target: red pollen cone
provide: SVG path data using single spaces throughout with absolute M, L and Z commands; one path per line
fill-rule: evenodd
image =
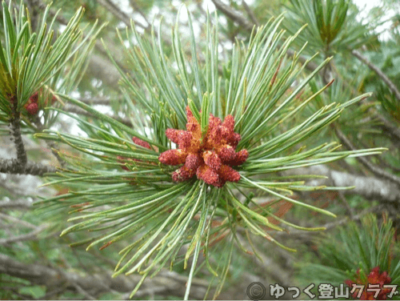
M 221 119 L 210 114 L 208 129 L 206 133 L 201 133 L 201 127 L 198 120 L 194 117 L 189 107 L 186 108 L 187 118 L 186 130 L 170 129 L 165 130 L 167 138 L 178 145 L 179 149 L 173 149 L 163 152 L 159 157 L 160 162 L 167 165 L 184 165 L 173 173 L 172 177 L 175 182 L 181 182 L 190 179 L 196 175 L 198 179 L 202 180 L 208 184 L 217 187 L 223 187 L 227 181 L 236 182 L 240 180 L 240 173 L 231 167 L 243 164 L 248 158 L 248 151 L 243 149 L 237 153 L 234 151 L 241 139 L 240 134 L 234 132 L 235 122 L 233 116 L 228 115 L 222 123 Z

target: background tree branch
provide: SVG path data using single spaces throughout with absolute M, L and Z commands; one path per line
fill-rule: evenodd
M 350 173 L 333 170 L 324 165 L 317 165 L 306 168 L 300 168 L 283 172 L 282 175 L 300 175 L 309 174 L 326 176 L 329 179 L 314 179 L 307 182 L 311 185 L 324 185 L 340 187 L 349 187 L 353 186 L 356 188 L 343 191 L 344 194 L 358 194 L 370 200 L 377 200 L 383 202 L 391 202 L 400 203 L 400 190 L 395 183 L 372 177 L 368 177 L 350 174 Z
M 399 101 L 400 101 L 400 92 L 396 86 L 383 71 L 373 64 L 364 56 L 359 52 L 356 50 L 352 50 L 351 53 L 358 59 L 365 64 L 372 70 L 386 83 L 389 88 L 394 94 Z

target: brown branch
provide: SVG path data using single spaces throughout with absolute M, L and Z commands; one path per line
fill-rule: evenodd
M 252 21 L 255 25 L 259 26 L 260 24 L 255 15 L 253 11 L 247 4 L 245 0 L 242 0 L 242 4 L 247 13 Z
M 365 64 L 379 76 L 387 85 L 391 91 L 395 94 L 396 98 L 400 101 L 400 92 L 396 86 L 386 75 L 382 70 L 373 64 L 364 56 L 356 50 L 352 50 L 352 54 L 358 59 Z
M 77 287 L 72 284 L 77 284 L 91 296 L 96 296 L 102 293 L 113 291 L 124 293 L 130 293 L 141 279 L 142 275 L 133 275 L 127 276 L 121 275 L 116 278 L 112 278 L 110 274 L 106 273 L 102 273 L 97 275 L 89 274 L 83 275 L 65 271 L 62 273 L 57 269 L 38 264 L 28 264 L 19 262 L 8 256 L 0 253 L 0 272 L 12 276 L 28 280 L 33 284 L 44 285 L 47 287 L 47 291 L 52 291 L 57 288 L 64 287 L 69 290 L 77 291 Z M 146 293 L 150 293 L 152 288 L 157 287 L 165 287 L 157 293 L 167 296 L 170 295 L 183 297 L 185 292 L 185 282 L 177 281 L 174 277 L 165 276 L 161 274 L 145 281 L 142 286 L 140 295 L 142 296 Z M 196 281 L 192 282 L 191 297 L 195 299 L 203 299 L 208 286 L 200 285 Z
M 17 160 L 13 159 L 9 160 L 0 160 L 0 173 L 17 174 L 24 174 L 38 176 L 42 176 L 47 173 L 54 173 L 56 172 L 56 168 L 52 166 L 40 164 L 41 163 L 34 163 L 28 162 L 25 166 L 21 166 L 18 162 Z
M 386 179 L 398 185 L 400 185 L 400 177 L 398 177 L 376 166 L 370 162 L 367 158 L 363 157 L 357 157 L 358 162 L 359 161 L 367 168 L 373 173 L 378 176 Z M 352 143 L 346 136 L 339 128 L 336 128 L 336 133 L 341 142 L 348 148 L 352 150 L 356 150 L 356 148 Z
M 244 29 L 251 32 L 256 24 L 250 21 L 246 18 L 240 13 L 234 10 L 229 6 L 223 3 L 219 0 L 212 0 L 217 9 L 224 13 L 227 16 L 233 21 L 237 23 L 239 25 Z
M 14 174 L 26 174 L 37 175 L 41 176 L 45 173 L 49 172 L 53 172 L 56 170 L 54 168 L 47 166 L 43 166 L 36 163 L 27 163 L 27 156 L 22 138 L 20 127 L 20 113 L 17 109 L 17 101 L 14 97 L 13 102 L 13 117 L 11 121 L 11 129 L 12 135 L 14 139 L 14 143 L 16 147 L 17 159 L 5 160 L 0 160 L 0 172 Z
M 16 149 L 17 154 L 17 158 L 18 159 L 14 160 L 14 164 L 18 165 L 22 168 L 23 167 L 27 164 L 27 156 L 22 138 L 20 127 L 21 122 L 20 121 L 20 113 L 17 109 L 18 104 L 18 100 L 14 97 L 12 100 L 13 104 L 13 116 L 10 123 L 11 127 L 11 131 Z
M 151 23 L 148 21 L 147 17 L 140 8 L 138 4 L 135 0 L 129 0 L 129 2 L 132 8 L 136 11 L 141 15 L 148 25 L 148 27 Z
M 126 24 L 129 28 L 131 18 L 124 12 L 118 8 L 118 6 L 114 4 L 111 0 L 98 0 L 99 5 L 100 4 L 109 11 L 116 17 Z M 144 29 L 148 29 L 149 28 L 145 26 L 135 21 L 134 20 L 135 25 Z

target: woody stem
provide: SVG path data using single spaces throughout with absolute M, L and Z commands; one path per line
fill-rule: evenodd
M 10 123 L 11 127 L 11 131 L 16 149 L 17 154 L 17 158 L 16 163 L 18 166 L 19 164 L 21 168 L 24 167 L 27 163 L 27 156 L 22 138 L 21 134 L 20 125 L 20 113 L 18 109 L 18 102 L 16 98 L 17 97 L 13 97 L 12 102 L 13 106 L 12 107 L 13 110 L 11 122 Z

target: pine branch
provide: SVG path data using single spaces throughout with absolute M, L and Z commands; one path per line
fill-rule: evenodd
M 299 168 L 295 170 L 288 171 L 281 173 L 284 175 L 300 175 L 309 174 L 327 176 L 329 180 L 316 179 L 308 182 L 309 185 L 324 185 L 340 187 L 346 187 L 353 186 L 356 188 L 342 191 L 345 194 L 351 194 L 360 195 L 366 199 L 379 201 L 383 202 L 400 203 L 400 190 L 396 185 L 378 178 L 361 176 L 329 169 L 328 167 L 321 165 L 317 165 L 306 168 Z
M 17 111 L 17 103 L 18 103 L 16 99 L 14 99 L 13 104 L 13 117 L 11 120 L 11 131 L 16 149 L 17 155 L 17 159 L 14 163 L 20 165 L 21 168 L 25 166 L 27 163 L 27 156 L 21 134 L 20 125 L 20 112 Z
M 364 56 L 356 50 L 352 50 L 352 54 L 358 59 L 365 64 L 379 76 L 387 85 L 391 91 L 395 94 L 396 98 L 400 101 L 400 92 L 396 86 L 386 75 L 381 69 L 376 66 L 371 62 Z
M 357 157 L 358 160 L 367 168 L 376 175 L 380 177 L 384 178 L 398 185 L 400 185 L 400 177 L 398 177 L 392 174 L 385 171 L 371 163 L 367 158 L 363 157 Z M 348 148 L 352 150 L 356 149 L 354 145 L 352 143 L 346 136 L 339 128 L 336 128 L 336 133 L 341 142 Z
M 42 176 L 44 173 L 55 172 L 55 168 L 50 166 L 45 166 L 40 164 L 34 163 L 28 163 L 27 156 L 21 133 L 21 128 L 20 113 L 17 109 L 17 99 L 12 99 L 13 107 L 13 116 L 10 123 L 11 127 L 11 133 L 13 137 L 14 143 L 16 148 L 17 158 L 15 159 L 0 160 L 0 173 L 19 174 L 26 174 L 37 175 Z
M 217 9 L 224 13 L 225 15 L 238 24 L 244 29 L 251 32 L 255 24 L 247 19 L 240 13 L 234 10 L 229 6 L 223 3 L 219 0 L 212 0 Z
M 130 27 L 130 21 L 131 19 L 126 13 L 119 9 L 120 8 L 116 5 L 110 0 L 98 0 L 99 5 L 100 4 L 113 14 L 116 17 L 124 23 L 129 27 Z M 149 28 L 145 26 L 135 21 L 134 20 L 135 25 L 144 29 L 148 29 Z
M 2 239 L 0 239 L 0 245 L 8 245 L 14 243 L 25 241 L 34 240 L 38 238 L 36 236 L 43 231 L 49 226 L 46 225 L 42 225 L 42 226 L 35 228 L 37 229 L 27 234 L 22 235 L 14 237 Z
M 245 0 L 242 0 L 242 3 L 244 8 L 254 24 L 258 26 L 260 25 L 260 24 L 255 15 L 253 11 L 248 5 Z
M 22 200 L 18 200 L 16 201 L 0 201 L 0 209 L 27 209 L 31 208 L 32 204 L 33 203 L 26 201 Z
M 96 296 L 102 293 L 114 291 L 122 293 L 129 293 L 141 279 L 142 275 L 122 276 L 122 275 L 117 278 L 113 278 L 109 275 L 104 273 L 97 275 L 82 275 L 66 271 L 62 273 L 57 269 L 38 264 L 28 264 L 19 262 L 8 256 L 0 253 L 0 272 L 11 276 L 29 280 L 32 284 L 43 285 L 47 286 L 47 291 L 51 291 L 64 286 L 67 290 L 77 291 L 77 287 L 72 284 L 77 282 L 80 287 L 92 296 Z M 150 292 L 151 288 L 156 287 L 164 287 L 163 295 L 167 296 L 172 293 L 176 296 L 183 296 L 185 289 L 185 283 L 167 275 L 153 277 L 144 282 L 142 291 L 137 292 L 143 297 L 146 292 Z M 197 284 L 197 282 L 193 282 L 192 287 L 192 296 L 196 299 L 202 299 L 207 288 L 202 285 Z
M 148 21 L 147 17 L 140 8 L 138 4 L 135 0 L 129 0 L 129 2 L 132 8 L 136 11 L 141 15 L 148 25 L 152 24 Z
M 26 174 L 38 176 L 42 176 L 47 173 L 55 173 L 57 169 L 52 166 L 44 165 L 38 163 L 34 163 L 28 162 L 25 166 L 21 166 L 21 165 L 18 160 L 14 159 L 9 159 L 11 160 L 0 160 L 0 173 L 17 174 Z

